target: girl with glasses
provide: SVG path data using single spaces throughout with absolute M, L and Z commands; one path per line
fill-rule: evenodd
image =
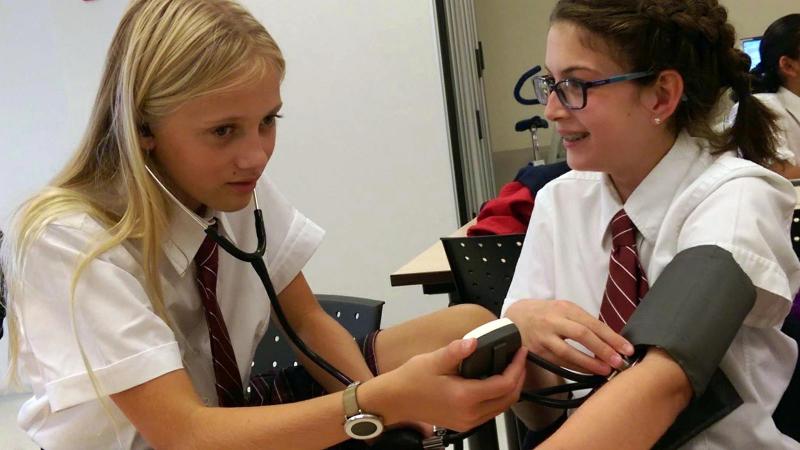
M 484 380 L 466 380 L 456 376 L 460 361 L 475 350 L 476 341 L 458 339 L 469 330 L 494 318 L 489 312 L 474 306 L 447 309 L 372 334 L 360 349 L 345 330 L 319 306 L 302 270 L 322 240 L 323 231 L 290 204 L 263 172 L 275 149 L 285 63 L 282 53 L 268 31 L 238 3 L 228 0 L 133 0 L 124 13 L 110 46 L 96 101 L 82 142 L 53 182 L 21 207 L 4 245 L 9 300 L 10 358 L 34 393 L 19 411 L 18 425 L 44 449 L 135 449 L 160 448 L 225 449 L 276 449 L 367 448 L 365 441 L 346 441 L 355 433 L 361 440 L 380 432 L 379 421 L 388 428 L 410 425 L 430 434 L 430 423 L 464 431 L 494 417 L 518 399 L 524 372 L 522 351 L 503 374 Z M 251 375 L 251 359 L 270 322 L 270 303 L 251 266 L 210 245 L 202 228 L 179 205 L 217 223 L 217 231 L 244 249 L 254 249 L 253 192 L 257 191 L 264 214 L 268 250 L 265 259 L 280 304 L 291 326 L 310 348 L 361 385 L 344 386 L 306 358 L 299 358 L 304 367 L 273 373 L 267 378 Z M 157 182 L 174 194 L 174 201 Z
M 536 93 L 565 145 L 570 172 L 551 182 L 538 193 L 529 228 L 502 313 L 520 327 L 524 345 L 547 360 L 578 371 L 606 375 L 622 366 L 635 349 L 620 333 L 630 315 L 678 252 L 704 245 L 714 245 L 728 251 L 756 288 L 755 304 L 741 324 L 720 365 L 745 403 L 682 445 L 686 449 L 799 449 L 800 445 L 780 432 L 770 417 L 788 383 L 797 355 L 796 344 L 779 330 L 800 284 L 800 264 L 792 250 L 788 230 L 796 198 L 790 182 L 764 166 L 776 160 L 776 117 L 750 92 L 748 58 L 734 47 L 735 35 L 724 8 L 715 0 L 560 0 L 552 11 L 546 46 L 546 75 L 535 80 Z M 687 374 L 666 350 L 651 346 L 638 364 L 618 374 L 570 415 L 521 403 L 514 407 L 533 431 L 529 445 L 546 438 L 539 448 L 648 449 L 656 443 L 696 394 Z M 715 108 L 720 97 L 731 88 L 740 98 L 739 113 L 729 130 L 717 132 Z M 560 384 L 557 376 L 529 365 L 526 389 Z M 691 330 L 674 329 L 679 336 Z

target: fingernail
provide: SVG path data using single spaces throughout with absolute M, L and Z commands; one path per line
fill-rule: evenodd
M 623 352 L 624 354 L 629 356 L 633 354 L 634 352 L 634 348 L 630 343 L 626 343 L 623 347 Z
M 622 357 L 619 355 L 615 353 L 611 358 L 611 366 L 615 368 L 619 368 L 622 366 L 623 362 Z
M 463 339 L 461 343 L 462 349 L 466 350 L 470 348 L 471 342 L 472 339 Z

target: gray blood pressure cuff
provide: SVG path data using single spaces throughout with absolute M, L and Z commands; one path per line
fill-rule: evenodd
M 670 262 L 638 306 L 622 331 L 622 335 L 637 347 L 655 346 L 663 349 L 680 365 L 690 380 L 695 396 L 701 395 L 755 302 L 756 294 L 755 288 L 749 278 L 735 261 L 729 252 L 719 247 L 710 245 L 691 248 L 681 252 Z
M 692 401 L 654 448 L 676 448 L 693 436 L 728 414 L 741 404 L 742 400 L 726 376 L 719 368 L 720 362 L 755 302 L 757 292 L 751 281 L 729 252 L 717 246 L 707 245 L 691 248 L 681 252 L 670 262 L 642 300 L 622 331 L 622 335 L 635 346 L 638 355 L 643 355 L 649 347 L 658 347 L 670 355 L 681 367 L 688 377 L 695 395 Z

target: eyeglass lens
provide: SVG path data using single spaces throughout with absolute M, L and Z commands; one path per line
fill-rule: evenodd
M 552 78 L 541 77 L 533 78 L 534 90 L 537 99 L 543 105 L 547 104 L 550 93 L 554 90 L 562 103 L 568 108 L 582 108 L 585 102 L 585 91 L 579 81 L 568 79 L 555 83 Z

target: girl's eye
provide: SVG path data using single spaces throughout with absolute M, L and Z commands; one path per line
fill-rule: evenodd
M 269 126 L 273 125 L 276 121 L 277 119 L 282 118 L 282 116 L 277 114 L 273 115 L 270 115 L 265 117 L 262 121 L 262 125 Z
M 233 128 L 232 126 L 226 125 L 227 126 L 222 126 L 214 128 L 211 132 L 216 136 L 221 137 L 225 137 L 229 135 L 233 132 Z

